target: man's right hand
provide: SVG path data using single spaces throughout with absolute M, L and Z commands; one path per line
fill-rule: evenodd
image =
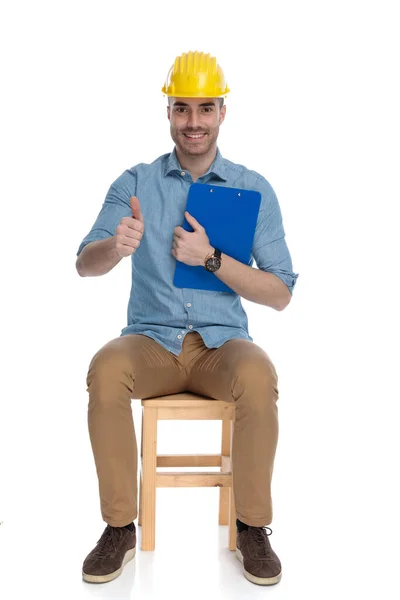
M 116 229 L 116 251 L 121 258 L 132 255 L 138 248 L 144 232 L 144 220 L 142 215 L 138 198 L 134 196 L 130 198 L 130 203 L 133 217 L 123 217 Z

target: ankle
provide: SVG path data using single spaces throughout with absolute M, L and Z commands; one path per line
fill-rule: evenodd
M 130 530 L 131 531 L 135 531 L 135 526 L 134 522 L 132 522 L 126 525 L 117 527 L 111 526 L 112 527 L 116 529 L 121 529 L 125 528 Z
M 237 518 L 236 523 L 237 529 L 239 533 L 244 530 L 248 530 L 249 526 L 238 519 Z

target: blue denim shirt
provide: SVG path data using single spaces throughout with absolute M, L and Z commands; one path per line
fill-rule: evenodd
M 150 164 L 139 164 L 126 171 L 111 185 L 99 214 L 91 230 L 81 243 L 77 255 L 90 242 L 103 239 L 115 235 L 115 229 L 123 217 L 132 216 L 129 197 L 138 196 L 145 224 L 145 231 L 138 250 L 131 256 L 132 268 L 132 284 L 128 308 L 128 322 L 121 334 L 143 334 L 154 339 L 175 355 L 179 355 L 185 336 L 192 331 L 199 332 L 208 348 L 217 348 L 229 339 L 242 338 L 253 341 L 248 330 L 248 320 L 239 295 L 231 293 L 175 287 L 173 282 L 176 260 L 171 253 L 174 228 L 183 224 L 189 186 L 194 182 L 190 173 L 180 167 L 175 148 L 172 152 L 161 156 Z M 198 179 L 196 183 L 206 183 L 259 191 L 262 197 L 249 266 L 255 262 L 258 268 L 276 275 L 293 291 L 298 275 L 292 271 L 292 262 L 286 243 L 280 208 L 275 193 L 266 179 L 257 173 L 223 158 L 218 148 L 216 158 L 207 173 Z

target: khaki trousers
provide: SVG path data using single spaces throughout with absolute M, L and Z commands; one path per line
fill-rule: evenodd
M 278 435 L 278 379 L 274 366 L 266 353 L 252 341 L 237 338 L 227 341 L 218 349 L 208 349 L 198 332 L 189 332 L 185 337 L 180 355 L 176 356 L 150 337 L 138 334 L 122 336 L 110 341 L 97 352 L 90 363 L 87 379 L 89 396 L 88 413 L 88 426 L 99 484 L 101 514 L 104 521 L 112 526 L 123 526 L 138 518 L 137 481 L 138 453 L 130 399 L 143 399 L 186 391 L 237 404 L 232 444 L 232 474 L 237 518 L 249 525 L 262 526 L 270 524 L 272 520 L 271 482 Z

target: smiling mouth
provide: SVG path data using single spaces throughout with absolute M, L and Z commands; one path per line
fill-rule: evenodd
M 200 140 L 204 138 L 207 134 L 205 133 L 195 134 L 186 133 L 182 134 L 188 139 L 193 140 Z

